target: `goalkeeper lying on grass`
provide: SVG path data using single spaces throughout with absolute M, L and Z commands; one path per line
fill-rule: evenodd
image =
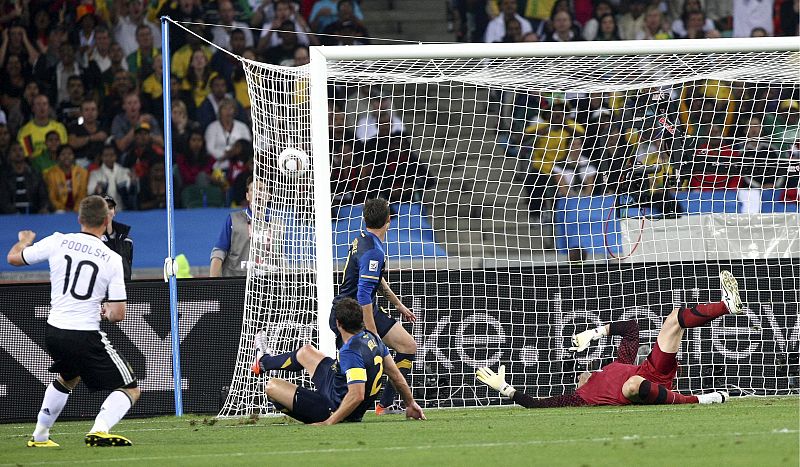
M 537 399 L 516 390 L 505 381 L 505 367 L 501 365 L 497 374 L 486 366 L 476 371 L 478 379 L 523 407 L 534 408 L 595 405 L 724 403 L 729 395 L 722 391 L 699 395 L 683 395 L 671 390 L 678 366 L 676 357 L 685 328 L 699 327 L 726 313 L 743 314 L 743 309 L 736 280 L 729 271 L 721 271 L 720 276 L 722 291 L 722 300 L 717 303 L 698 305 L 692 308 L 676 309 L 665 319 L 652 351 L 641 365 L 634 364 L 637 352 L 639 331 L 637 323 L 633 320 L 611 323 L 573 335 L 571 350 L 577 352 L 585 350 L 591 342 L 606 336 L 622 336 L 616 360 L 595 372 L 583 372 L 578 379 L 578 388 L 574 394 Z

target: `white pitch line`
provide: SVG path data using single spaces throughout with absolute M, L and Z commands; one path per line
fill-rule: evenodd
M 333 448 L 277 451 L 273 450 L 219 453 L 160 456 L 133 457 L 106 459 L 85 459 L 67 462 L 63 461 L 25 463 L 29 465 L 54 465 L 117 462 L 184 460 L 192 458 L 227 457 L 236 457 L 266 455 L 274 456 L 289 455 L 351 453 L 385 451 L 457 449 L 475 448 L 516 447 L 578 443 L 593 443 L 619 441 L 623 442 L 645 440 L 674 439 L 685 437 L 697 438 L 702 436 L 719 438 L 725 436 L 763 436 L 789 434 L 797 434 L 800 430 L 783 428 L 769 431 L 741 433 L 743 432 L 673 435 L 651 435 L 641 436 L 636 434 L 617 437 L 583 438 L 499 442 L 481 443 L 469 443 L 438 445 L 386 446 L 355 448 Z M 14 466 L 19 464 L 0 464 L 0 466 Z

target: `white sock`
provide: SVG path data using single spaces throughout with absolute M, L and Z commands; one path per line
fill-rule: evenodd
M 45 392 L 41 408 L 38 414 L 36 427 L 33 433 L 34 441 L 41 442 L 49 440 L 49 429 L 53 426 L 64 407 L 69 397 L 69 392 L 63 392 L 67 389 L 56 380 L 47 387 Z
M 90 432 L 109 432 L 125 415 L 132 405 L 131 400 L 127 394 L 120 389 L 111 393 L 106 399 L 102 405 L 100 411 L 97 416 L 94 424 Z

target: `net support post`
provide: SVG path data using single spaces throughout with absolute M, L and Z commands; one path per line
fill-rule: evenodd
M 162 91 L 164 122 L 164 155 L 166 183 L 167 244 L 167 257 L 165 261 L 165 277 L 169 284 L 172 361 L 174 392 L 175 416 L 183 416 L 181 371 L 180 364 L 180 344 L 179 321 L 177 306 L 177 282 L 174 267 L 167 267 L 167 264 L 174 266 L 175 250 L 174 208 L 173 164 L 172 143 L 170 79 L 171 75 L 171 53 L 169 35 L 169 24 L 171 20 L 167 15 L 160 18 L 162 29 L 162 63 L 163 67 L 162 80 Z
M 319 46 L 310 48 L 309 82 L 310 90 L 311 133 L 314 187 L 316 238 L 316 265 L 318 341 L 319 349 L 328 356 L 335 356 L 335 338 L 328 325 L 334 293 L 333 275 L 334 271 L 331 208 L 330 172 L 328 121 L 328 105 L 326 59 Z

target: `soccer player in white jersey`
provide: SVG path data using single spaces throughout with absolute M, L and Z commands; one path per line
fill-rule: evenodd
M 101 239 L 110 220 L 107 204 L 101 196 L 90 196 L 81 201 L 79 212 L 80 233 L 56 233 L 33 244 L 35 233 L 28 230 L 18 232 L 18 242 L 10 249 L 7 258 L 10 265 L 20 266 L 49 261 L 51 285 L 51 309 L 48 317 L 45 340 L 48 352 L 54 361 L 49 370 L 59 375 L 47 388 L 32 437 L 26 444 L 30 447 L 59 447 L 50 437 L 50 430 L 66 403 L 70 393 L 82 379 L 90 391 L 105 390 L 113 391 L 105 400 L 91 430 L 84 439 L 88 446 L 130 446 L 130 441 L 122 436 L 109 433 L 110 429 L 120 421 L 140 396 L 136 378 L 129 364 L 116 351 L 100 328 L 100 320 L 118 322 L 124 319 L 127 299 L 121 257 L 106 246 Z

